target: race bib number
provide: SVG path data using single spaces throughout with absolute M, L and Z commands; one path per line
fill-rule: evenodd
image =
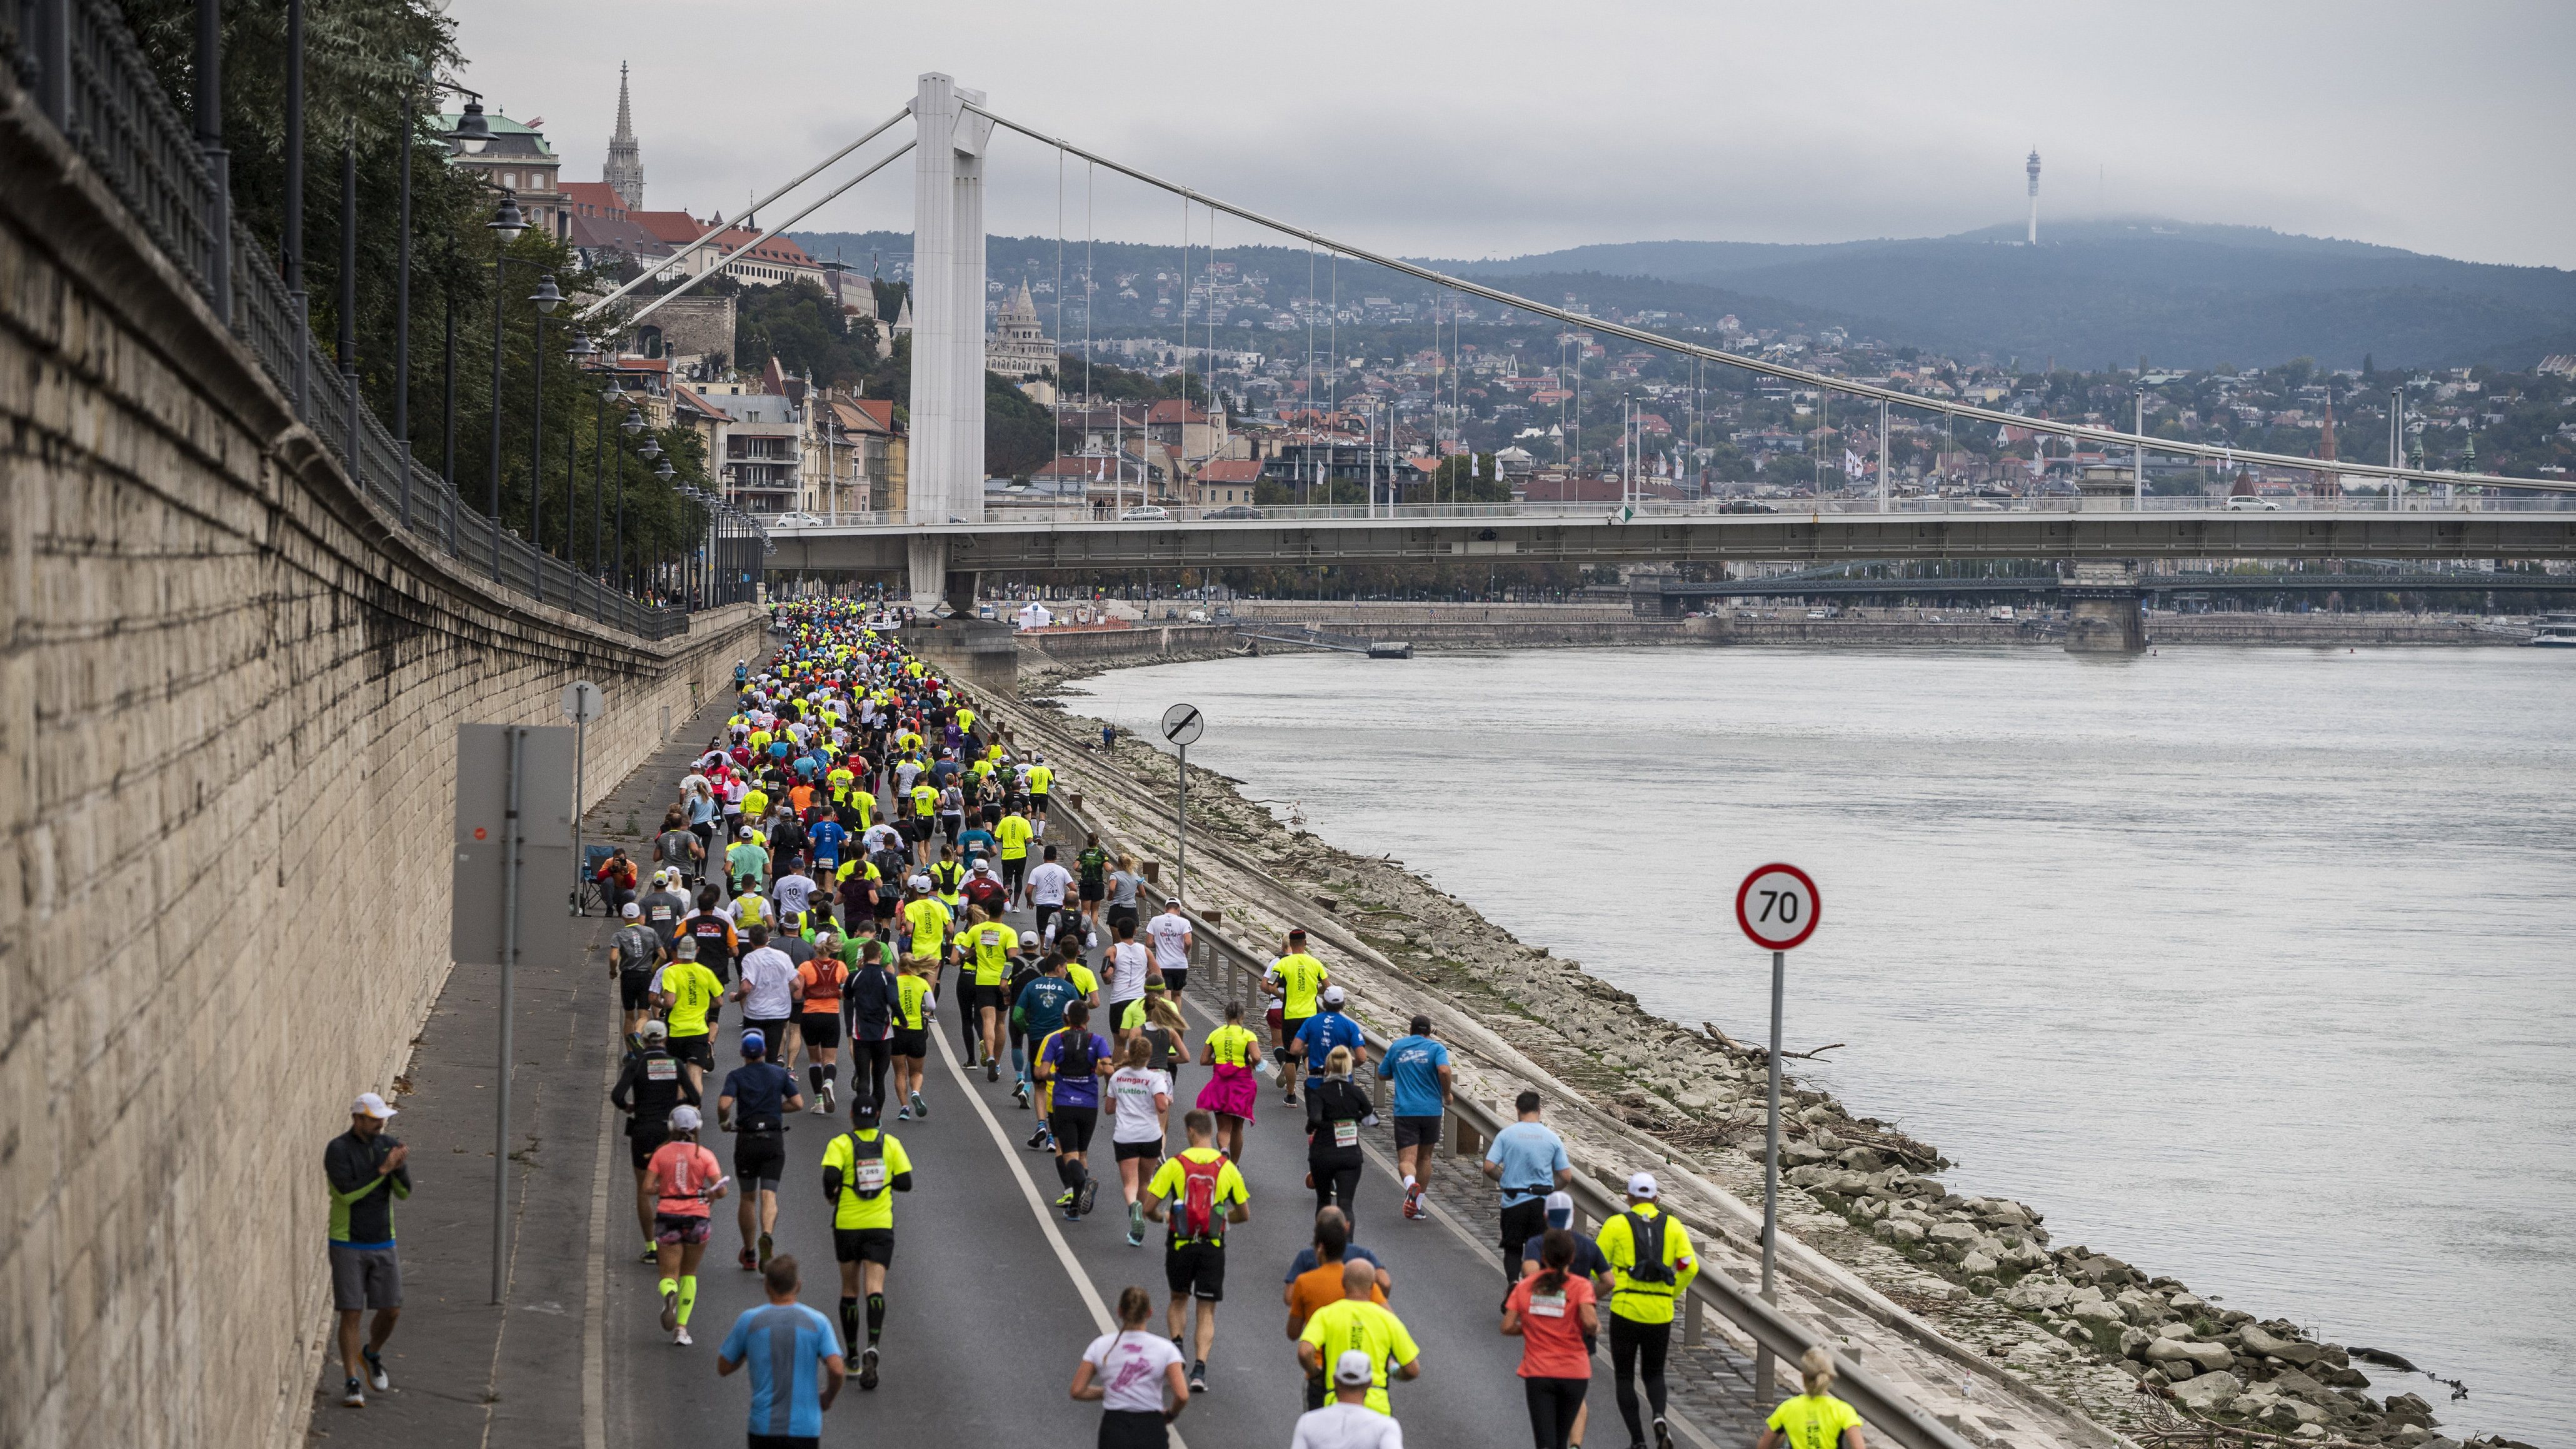
M 1341 1119 L 1333 1122 L 1333 1131 L 1334 1145 L 1338 1148 L 1348 1148 L 1357 1145 L 1359 1133 L 1359 1125 L 1355 1120 Z
M 885 1165 L 882 1158 L 861 1160 L 856 1163 L 855 1172 L 856 1186 L 862 1193 L 873 1193 L 882 1189 L 886 1182 Z
M 679 1068 L 677 1058 L 666 1057 L 646 1058 L 644 1063 L 646 1080 L 653 1082 L 669 1082 L 677 1079 Z
M 1566 1295 L 1561 1294 L 1534 1294 L 1529 1302 L 1531 1315 L 1558 1318 L 1564 1317 L 1566 1310 Z

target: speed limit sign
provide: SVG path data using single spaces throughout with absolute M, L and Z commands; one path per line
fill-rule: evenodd
M 1820 912 L 1820 896 L 1812 879 L 1799 868 L 1779 862 L 1760 866 L 1746 876 L 1737 893 L 1735 908 L 1740 927 L 1755 944 L 1774 951 L 1786 951 L 1802 944 L 1816 928 Z

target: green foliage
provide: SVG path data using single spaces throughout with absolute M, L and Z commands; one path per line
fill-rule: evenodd
M 445 95 L 430 86 L 463 68 L 453 24 L 431 0 L 336 0 L 307 8 L 305 77 L 304 276 L 313 334 L 327 347 L 339 329 L 342 144 L 355 145 L 357 162 L 356 337 L 361 390 L 380 420 L 393 427 L 402 148 L 412 149 L 412 237 L 409 432 L 415 458 L 436 472 L 451 468 L 445 405 L 452 374 L 456 402 L 452 474 L 468 507 L 488 507 L 492 495 L 495 235 L 486 228 L 496 200 L 473 175 L 451 168 L 434 126 Z M 503 523 L 526 536 L 536 516 L 546 550 L 589 566 L 595 517 L 613 534 L 616 502 L 624 495 L 629 563 L 640 565 L 680 547 L 696 526 L 695 510 L 629 446 L 617 463 L 617 411 L 598 401 L 599 381 L 576 377 L 565 356 L 572 306 L 544 324 L 544 449 L 534 458 L 539 322 L 526 298 L 545 272 L 569 298 L 602 286 L 563 246 L 531 229 L 508 250 L 499 323 L 499 482 Z M 223 117 L 235 216 L 282 268 L 286 183 L 284 6 L 224 6 Z M 184 118 L 194 105 L 195 0 L 121 0 L 141 51 Z M 664 432 L 679 484 L 705 484 L 704 461 L 693 437 Z
M 985 438 L 987 471 L 989 475 L 1025 478 L 1052 460 L 1056 452 L 1054 411 L 1033 401 L 1012 382 L 988 371 L 986 378 Z
M 775 286 L 743 287 L 737 300 L 735 364 L 746 371 L 759 369 L 774 355 L 790 377 L 811 376 L 819 385 L 838 388 L 862 381 L 877 362 L 875 325 L 862 321 L 856 328 L 846 325 L 840 308 L 820 286 L 803 278 Z

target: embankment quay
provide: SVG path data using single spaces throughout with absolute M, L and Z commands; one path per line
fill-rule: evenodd
M 2064 646 L 2064 624 L 2048 619 L 1990 620 L 1977 610 L 1844 610 L 1833 618 L 1809 619 L 1804 609 L 1747 607 L 1693 619 L 1641 619 L 1622 605 L 1441 605 L 1260 601 L 1237 603 L 1235 619 L 1207 624 L 1147 619 L 1127 627 L 1049 629 L 1018 635 L 1021 660 L 1071 668 L 1302 648 L 1280 632 L 1302 626 L 1348 637 L 1406 643 L 1421 651 L 1588 647 L 1850 646 L 1855 647 Z M 2362 646 L 2493 647 L 2522 644 L 2528 630 L 2488 627 L 2467 616 L 2363 613 L 2277 613 L 2146 614 L 2142 636 L 2148 647 L 2219 645 L 2337 648 Z

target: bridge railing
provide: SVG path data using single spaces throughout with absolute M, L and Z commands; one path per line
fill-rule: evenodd
M 1176 523 L 1261 526 L 1327 521 L 1422 523 L 1552 520 L 1593 523 L 1614 519 L 1627 522 L 1770 515 L 1894 516 L 2030 514 L 2192 514 L 2237 517 L 2274 513 L 2327 514 L 2364 519 L 2392 514 L 2386 503 L 2361 498 L 2275 497 L 2233 507 L 2225 498 L 2160 496 L 2104 503 L 2054 495 L 2003 499 L 1927 497 L 1894 498 L 1883 508 L 1874 497 L 1808 496 L 1691 500 L 1457 503 L 1223 506 L 1153 505 L 1114 511 L 1075 507 L 991 507 L 981 523 L 992 526 L 1097 527 L 1146 531 Z M 2404 499 L 2398 513 L 2537 514 L 2576 512 L 2576 495 L 2513 497 L 2461 493 L 2449 499 L 2422 497 Z M 765 516 L 773 535 L 792 536 L 799 530 L 826 528 L 935 528 L 891 511 L 844 511 Z
M 391 513 L 402 527 L 469 565 L 480 564 L 496 583 L 651 641 L 687 632 L 687 611 L 649 606 L 572 564 L 541 551 L 468 506 L 444 478 L 414 461 L 358 397 L 317 339 L 269 256 L 247 229 L 233 221 L 228 240 L 229 315 L 221 317 L 343 467 L 359 492 Z M 216 184 L 193 134 L 158 81 L 111 0 L 21 0 L 0 5 L 0 51 L 47 118 L 90 164 L 180 275 L 212 306 L 217 303 Z
M 1782 1313 L 1778 1307 L 1711 1266 L 1695 1277 L 1682 1312 L 1684 1342 L 1702 1342 L 1704 1315 L 1712 1311 L 1736 1326 L 1757 1348 L 1794 1365 L 1811 1346 L 1837 1347 L 1832 1339 Z M 1972 1449 L 1965 1439 L 1843 1351 L 1836 1351 L 1838 1391 L 1860 1412 L 1870 1429 L 1901 1449 Z M 1204 988 L 1211 1004 L 1244 1003 L 1246 1017 L 1257 1017 L 1263 1008 L 1260 983 L 1268 968 L 1267 956 L 1227 935 L 1223 922 L 1184 906 L 1197 945 L 1189 982 L 1193 992 Z M 1448 1150 L 1463 1156 L 1478 1150 L 1515 1119 L 1504 1111 L 1459 1092 L 1448 1109 L 1443 1133 Z M 1623 1191 L 1577 1170 L 1570 1188 L 1579 1218 L 1598 1224 L 1626 1210 Z M 1103 823 L 1059 794 L 1052 808 L 1071 834 L 1095 832 L 1111 838 Z M 1382 1114 L 1387 1110 L 1385 1083 L 1370 1070 L 1361 1082 Z M 1391 1043 L 1383 1035 L 1363 1028 L 1371 1054 L 1381 1056 Z M 1026 724 L 1065 739 L 1061 727 L 1023 718 Z M 1702 1233 L 1714 1233 L 1712 1225 L 1691 1224 Z M 1491 1312 L 1478 1303 L 1468 1311 Z

